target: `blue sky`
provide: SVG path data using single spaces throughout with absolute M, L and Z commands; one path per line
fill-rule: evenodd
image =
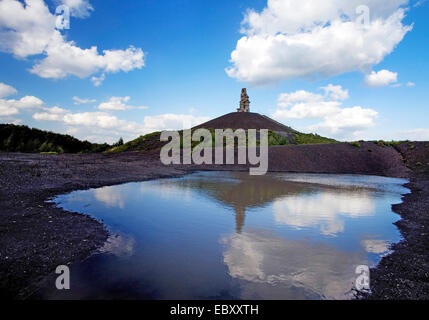
M 427 107 L 429 63 L 427 59 L 429 20 L 428 1 L 389 0 L 345 1 L 284 0 L 220 1 L 185 0 L 171 1 L 57 0 L 53 1 L 31 0 L 0 0 L 0 123 L 12 122 L 74 135 L 82 139 L 113 142 L 122 136 L 126 141 L 153 130 L 176 129 L 234 111 L 238 106 L 241 87 L 247 87 L 251 102 L 251 111 L 269 115 L 286 124 L 306 132 L 314 132 L 344 140 L 371 139 L 429 139 L 428 111 Z M 70 30 L 55 30 L 55 8 L 62 4 L 68 5 L 71 13 Z M 367 29 L 362 31 L 354 25 L 357 15 L 354 9 L 360 4 L 366 4 L 370 13 Z M 308 13 L 301 5 L 306 2 L 315 5 Z M 105 78 L 98 83 L 93 78 Z

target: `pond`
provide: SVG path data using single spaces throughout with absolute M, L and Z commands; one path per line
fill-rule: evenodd
M 55 198 L 59 206 L 67 210 L 90 214 L 107 225 L 112 235 L 99 254 L 71 267 L 71 291 L 45 289 L 38 292 L 42 298 L 103 299 L 349 299 L 357 276 L 356 267 L 360 265 L 374 266 L 389 250 L 389 245 L 400 240 L 400 235 L 393 223 L 400 218 L 391 209 L 392 204 L 401 202 L 401 195 L 409 191 L 402 186 L 407 180 L 374 176 L 271 173 L 264 176 L 251 176 L 246 172 L 199 172 L 179 178 L 163 179 L 74 192 Z

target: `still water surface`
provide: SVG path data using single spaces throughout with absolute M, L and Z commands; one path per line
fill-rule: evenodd
M 110 229 L 112 236 L 99 254 L 71 267 L 71 290 L 66 292 L 55 290 L 42 290 L 40 294 L 45 298 L 63 298 L 90 299 L 99 298 L 141 299 L 348 299 L 356 278 L 355 270 L 358 265 L 374 265 L 389 251 L 389 244 L 400 240 L 399 232 L 393 224 L 399 217 L 391 211 L 391 205 L 400 202 L 401 194 L 409 192 L 402 185 L 406 180 L 371 176 L 270 173 L 264 176 L 251 176 L 246 172 L 200 172 L 183 177 L 127 184 L 71 193 L 54 199 L 59 205 L 67 210 L 87 213 L 104 222 Z

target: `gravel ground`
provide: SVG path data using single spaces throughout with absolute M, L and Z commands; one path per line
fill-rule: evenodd
M 411 193 L 403 196 L 402 203 L 393 205 L 392 209 L 402 217 L 396 224 L 404 240 L 392 246 L 393 252 L 389 255 L 383 258 L 377 266 L 370 271 L 371 286 L 371 294 L 359 294 L 358 298 L 379 300 L 383 299 L 429 299 L 429 293 L 429 142 L 414 142 L 399 145 L 398 150 L 402 156 L 407 167 L 413 170 L 409 178 L 410 182 L 405 186 L 410 189 Z

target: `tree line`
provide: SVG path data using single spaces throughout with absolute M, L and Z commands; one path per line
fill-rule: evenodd
M 113 147 L 106 143 L 102 144 L 92 143 L 88 141 L 82 141 L 69 135 L 59 134 L 53 132 L 40 130 L 26 126 L 9 124 L 0 124 L 0 152 L 13 152 L 36 153 L 90 153 L 103 152 Z M 123 143 L 122 138 L 115 145 Z

